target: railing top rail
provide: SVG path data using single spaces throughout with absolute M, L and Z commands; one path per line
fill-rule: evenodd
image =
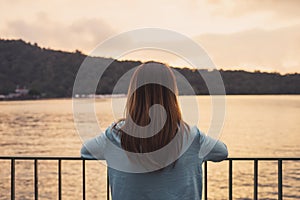
M 0 159 L 4 160 L 6 159 L 25 160 L 97 160 L 95 159 L 89 159 L 78 157 L 66 157 L 50 156 L 0 156 Z
M 245 161 L 250 160 L 248 161 L 259 160 L 275 160 L 273 161 L 282 160 L 300 160 L 300 157 L 232 157 L 230 158 L 225 159 L 228 160 L 235 160 L 239 161 L 237 160 Z
M 68 157 L 50 156 L 0 156 L 1 161 L 2 160 L 7 160 L 5 159 L 12 160 L 10 159 L 21 160 L 97 160 L 95 159 L 89 159 L 78 157 Z M 232 157 L 225 159 L 228 160 L 244 161 L 263 160 L 277 161 L 280 160 L 300 160 L 300 157 Z

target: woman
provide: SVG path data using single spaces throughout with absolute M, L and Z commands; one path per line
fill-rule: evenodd
M 125 200 L 140 199 L 175 199 L 181 200 L 185 199 L 189 200 L 202 198 L 202 163 L 205 161 L 221 161 L 227 158 L 228 152 L 224 143 L 213 139 L 200 132 L 196 126 L 191 127 L 183 121 L 177 98 L 177 87 L 175 77 L 171 69 L 163 64 L 152 62 L 148 62 L 139 66 L 134 73 L 131 79 L 128 94 L 125 117 L 108 128 L 104 134 L 101 134 L 97 137 L 86 142 L 81 149 L 81 157 L 88 158 L 105 159 L 108 163 L 108 170 L 111 189 L 112 199 L 116 200 L 120 199 Z

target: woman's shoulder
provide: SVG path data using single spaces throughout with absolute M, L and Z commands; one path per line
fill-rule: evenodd
M 195 136 L 199 136 L 203 134 L 196 125 L 191 125 L 193 126 L 188 125 L 189 134 Z
M 121 132 L 119 130 L 121 129 L 125 122 L 122 120 L 121 120 L 117 122 L 114 122 L 106 129 L 105 134 L 108 139 L 114 143 L 120 144 L 120 142 Z

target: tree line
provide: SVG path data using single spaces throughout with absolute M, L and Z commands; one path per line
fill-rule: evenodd
M 74 52 L 66 52 L 39 47 L 36 43 L 34 44 L 28 43 L 22 40 L 8 40 L 0 39 L 0 94 L 7 94 L 14 91 L 17 85 L 21 87 L 25 86 L 30 89 L 30 93 L 35 95 L 40 94 L 46 98 L 50 98 L 71 97 L 72 95 L 75 78 L 81 64 L 87 56 L 77 50 Z M 231 71 L 233 70 L 219 70 L 224 83 L 225 89 L 227 94 L 300 94 L 300 74 L 295 73 L 282 75 L 278 73 L 254 72 L 249 72 L 241 70 Z M 107 63 L 111 63 L 104 72 L 99 82 L 96 92 L 98 94 L 111 94 L 120 78 L 128 71 L 141 64 L 141 61 L 119 61 L 112 58 L 94 57 L 88 57 L 100 66 L 105 67 Z M 188 68 L 173 68 L 180 74 L 184 76 L 191 85 L 194 92 L 199 95 L 204 94 L 210 94 L 201 74 L 208 76 L 212 75 L 215 71 L 201 70 L 200 74 L 195 70 Z M 117 91 L 124 94 L 127 89 L 126 84 Z M 179 84 L 179 93 L 185 94 L 186 89 Z

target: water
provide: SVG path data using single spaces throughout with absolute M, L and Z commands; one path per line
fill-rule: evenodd
M 300 96 L 294 95 L 280 95 L 252 96 L 226 96 L 226 118 L 220 139 L 226 143 L 231 157 L 300 157 Z M 72 99 L 60 99 L 58 100 L 21 101 L 0 102 L 0 151 L 2 156 L 78 156 L 82 142 L 75 128 L 72 111 Z M 235 199 L 253 199 L 253 162 L 240 161 L 233 164 L 233 191 Z M 62 193 L 63 199 L 82 199 L 81 172 L 81 161 L 63 161 L 62 168 Z M 104 199 L 106 195 L 106 167 L 96 161 L 89 161 L 86 167 L 87 172 L 86 189 L 87 199 Z M 39 161 L 39 199 L 57 199 L 57 161 Z M 228 162 L 221 163 L 209 163 L 209 192 L 209 199 L 227 199 L 228 187 Z M 277 199 L 277 163 L 272 161 L 259 162 L 259 187 L 258 191 L 259 199 Z M 33 199 L 33 161 L 16 161 L 16 199 Z M 300 199 L 300 162 L 288 161 L 283 163 L 283 187 L 284 199 Z M 112 99 L 98 99 L 95 106 L 99 123 L 102 128 L 109 126 L 114 120 L 114 116 L 111 111 Z M 201 130 L 207 131 L 209 127 L 211 118 L 211 98 L 207 96 L 196 97 L 200 104 L 200 119 L 199 126 Z M 0 178 L 0 199 L 10 199 L 10 161 L 1 161 Z M 125 99 L 116 99 L 122 103 L 117 105 L 123 105 Z M 115 114 L 118 118 L 122 112 Z M 180 97 L 185 100 L 191 97 Z

